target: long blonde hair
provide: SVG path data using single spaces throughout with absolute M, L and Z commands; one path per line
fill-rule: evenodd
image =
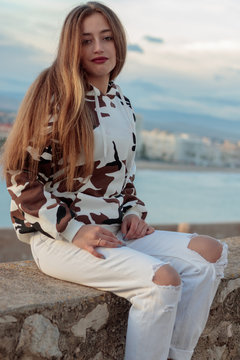
M 28 160 L 27 169 L 32 178 L 36 176 L 38 169 L 38 163 L 27 156 L 27 149 L 30 144 L 39 155 L 51 139 L 53 165 L 57 165 L 59 158 L 63 159 L 61 166 L 67 179 L 67 189 L 72 190 L 77 160 L 81 152 L 85 159 L 82 176 L 85 177 L 91 174 L 93 170 L 93 150 L 94 146 L 93 133 L 93 126 L 90 111 L 85 103 L 85 96 L 87 88 L 86 76 L 81 65 L 81 26 L 84 19 L 96 12 L 101 13 L 108 22 L 112 31 L 116 50 L 117 63 L 110 75 L 110 80 L 114 79 L 120 72 L 124 64 L 126 56 L 126 38 L 122 24 L 114 12 L 106 6 L 97 2 L 87 2 L 89 3 L 75 7 L 66 17 L 61 33 L 57 56 L 52 65 L 41 73 L 31 86 L 25 96 L 19 110 L 11 132 L 5 144 L 2 158 L 3 170 L 6 177 L 8 170 L 23 170 Z M 47 134 L 48 125 L 51 121 L 51 133 Z

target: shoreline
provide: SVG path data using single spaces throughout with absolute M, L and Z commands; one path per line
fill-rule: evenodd
M 163 171 L 167 170 L 172 171 L 179 171 L 200 172 L 212 172 L 231 173 L 240 173 L 240 168 L 218 167 L 209 166 L 209 167 L 205 166 L 201 166 L 184 164 L 180 164 L 164 163 L 159 161 L 149 160 L 144 160 L 140 159 L 142 160 L 136 160 L 136 167 L 138 171 L 138 169 L 145 170 L 158 170 Z

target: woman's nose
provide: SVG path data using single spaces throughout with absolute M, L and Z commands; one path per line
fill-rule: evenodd
M 95 53 L 99 53 L 103 52 L 103 48 L 102 43 L 100 39 L 96 39 L 94 42 L 94 51 Z

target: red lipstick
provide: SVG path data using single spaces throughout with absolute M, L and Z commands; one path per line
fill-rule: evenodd
M 92 62 L 97 63 L 95 64 L 100 64 L 104 63 L 109 59 L 106 57 L 97 57 L 93 59 L 92 58 Z

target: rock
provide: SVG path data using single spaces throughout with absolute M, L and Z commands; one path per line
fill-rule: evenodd
M 86 315 L 86 317 L 81 319 L 78 323 L 74 325 L 71 329 L 74 335 L 78 337 L 86 338 L 86 329 L 91 328 L 97 331 L 104 325 L 106 324 L 109 316 L 109 313 L 107 308 L 107 304 L 102 304 L 104 305 L 97 305 L 96 308 Z
M 1 356 L 2 354 L 6 355 L 6 360 L 7 356 L 16 345 L 16 335 L 18 327 L 18 323 L 17 325 L 18 319 L 13 316 L 9 315 L 5 315 L 1 317 L 0 316 L 0 360 L 4 359 Z
M 102 352 L 97 353 L 96 356 L 91 360 L 104 360 Z
M 0 324 L 4 324 L 17 322 L 17 319 L 15 317 L 8 315 L 4 315 L 6 316 L 0 317 Z
M 223 303 L 225 299 L 228 295 L 229 294 L 240 287 L 240 278 L 232 280 L 229 280 L 227 284 L 221 292 L 219 298 L 219 302 Z
M 221 347 L 217 346 L 214 346 L 209 352 L 209 360 L 221 360 L 222 358 L 222 356 L 226 348 L 226 345 L 225 345 Z
M 29 352 L 32 355 L 40 356 L 46 359 L 51 359 L 52 356 L 59 358 L 63 355 L 62 354 L 58 347 L 59 333 L 58 328 L 50 322 L 50 320 L 39 314 L 35 314 L 26 318 L 23 324 L 22 331 L 21 329 L 20 339 L 17 347 L 17 351 L 24 350 L 27 356 Z

